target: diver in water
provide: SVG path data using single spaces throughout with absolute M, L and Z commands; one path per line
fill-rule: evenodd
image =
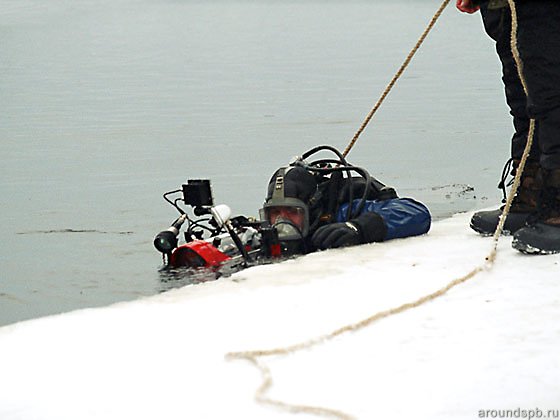
M 167 192 L 162 197 L 181 214 L 168 229 L 159 233 L 154 240 L 154 247 L 163 254 L 166 267 L 210 268 L 219 272 L 232 272 L 279 257 L 288 257 L 326 249 L 376 242 L 424 234 L 430 229 L 431 216 L 425 205 L 410 198 L 400 198 L 392 187 L 388 187 L 370 175 L 365 169 L 349 164 L 341 153 L 331 146 L 317 146 L 302 155 L 287 166 L 277 170 L 270 180 L 266 197 L 259 220 L 242 216 L 231 218 L 231 210 L 225 205 L 214 206 L 209 180 L 188 180 L 181 189 Z M 309 161 L 310 156 L 320 152 L 332 152 L 336 158 Z M 181 226 L 186 223 L 185 244 L 178 246 L 178 238 Z M 181 202 L 192 208 L 192 213 L 200 218 L 190 218 L 188 213 L 179 206 Z M 182 193 L 182 197 L 168 198 Z
M 261 219 L 267 221 L 277 230 L 284 254 L 303 254 L 319 250 L 376 242 L 424 234 L 430 229 L 431 216 L 425 205 L 410 198 L 399 198 L 394 189 L 386 186 L 371 176 L 366 170 L 349 164 L 337 150 L 328 146 L 320 146 L 311 150 L 287 166 L 276 170 L 269 183 L 267 196 L 261 212 Z M 305 159 L 322 150 L 329 150 L 337 154 L 338 159 L 324 159 L 309 163 Z

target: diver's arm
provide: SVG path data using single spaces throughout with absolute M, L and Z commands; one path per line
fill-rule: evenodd
M 374 212 L 367 212 L 347 222 L 342 222 L 332 223 L 321 227 L 312 235 L 312 243 L 315 249 L 329 249 L 361 244 L 375 242 L 379 242 L 384 240 L 387 234 L 387 228 L 381 216 Z
M 367 200 L 360 215 L 357 219 L 368 213 L 374 213 L 381 217 L 387 229 L 386 234 L 382 239 L 383 240 L 413 236 L 423 234 L 429 230 L 431 223 L 431 216 L 429 211 L 425 205 L 411 198 L 396 198 L 385 200 Z M 379 241 L 375 235 L 377 235 L 374 224 L 369 225 L 364 223 L 363 228 L 364 232 L 373 232 L 368 235 L 368 233 L 364 233 L 364 243 L 371 242 L 368 238 L 375 238 L 375 242 Z M 345 222 L 348 211 L 348 204 L 344 204 L 339 209 L 336 216 L 336 222 Z M 353 206 L 355 208 L 360 200 L 355 200 Z

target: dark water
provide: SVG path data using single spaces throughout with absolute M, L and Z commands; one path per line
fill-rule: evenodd
M 215 200 L 229 204 L 236 214 L 257 215 L 270 174 L 289 159 L 320 143 L 344 148 L 434 12 L 440 2 L 413 0 L 345 1 L 203 1 L 102 0 L 66 1 L 0 0 L 0 18 L 0 210 L 2 217 L 0 251 L 0 324 L 154 294 L 173 286 L 159 275 L 160 256 L 152 248 L 152 237 L 175 217 L 174 210 L 162 201 L 161 193 L 176 188 L 187 178 L 212 178 Z M 497 200 L 496 179 L 507 154 L 510 125 L 500 85 L 498 63 L 476 17 L 461 16 L 450 7 L 409 69 L 349 156 L 351 162 L 364 167 L 400 192 L 425 201 L 437 218 L 491 204 Z

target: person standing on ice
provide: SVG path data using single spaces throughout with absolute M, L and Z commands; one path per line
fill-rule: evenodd
M 528 88 L 527 96 L 520 81 L 510 45 L 511 29 L 511 13 L 507 0 L 457 0 L 456 5 L 461 12 L 472 13 L 480 11 L 486 32 L 496 42 L 496 49 L 502 65 L 506 99 L 513 119 L 514 131 L 511 143 L 511 158 L 505 166 L 499 187 L 503 189 L 505 198 L 505 180 L 509 172 L 515 175 L 527 141 L 530 118 L 537 120 L 533 145 L 521 179 L 521 183 L 504 226 L 504 231 L 514 235 L 512 246 L 523 253 L 547 254 L 560 252 L 560 0 L 519 0 L 515 2 L 518 16 L 518 47 Z M 471 227 L 480 234 L 491 235 L 495 230 L 504 207 L 490 211 L 481 211 L 474 214 L 471 220 Z
M 267 196 L 261 214 L 261 219 L 267 221 L 278 230 L 279 239 L 286 254 L 298 254 L 333 248 L 383 241 L 390 239 L 420 235 L 428 232 L 431 222 L 431 217 L 427 208 L 421 203 L 410 198 L 399 198 L 394 189 L 385 186 L 362 169 L 347 165 L 343 166 L 331 165 L 308 165 L 299 160 L 296 164 L 278 169 L 273 175 L 269 183 Z M 361 176 L 355 177 L 343 175 L 342 167 L 357 169 Z

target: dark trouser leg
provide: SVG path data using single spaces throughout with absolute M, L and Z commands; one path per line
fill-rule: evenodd
M 524 64 L 524 72 L 528 88 L 528 115 L 538 121 L 538 131 L 541 154 L 540 162 L 542 168 L 540 172 L 543 188 L 539 199 L 537 217 L 530 225 L 517 231 L 511 246 L 525 253 L 546 254 L 560 252 L 560 2 L 556 0 L 517 0 L 517 4 L 519 28 L 518 37 L 519 51 Z
M 514 129 L 511 145 L 511 155 L 514 160 L 512 175 L 515 175 L 520 160 L 527 143 L 529 124 L 529 117 L 527 107 L 527 98 L 517 72 L 517 68 L 511 50 L 511 14 L 509 8 L 489 9 L 486 1 L 481 6 L 481 12 L 486 32 L 496 43 L 496 50 L 502 64 L 502 78 L 505 88 L 506 99 L 513 117 Z M 539 169 L 540 151 L 538 145 L 538 131 L 534 138 L 533 146 L 521 180 L 521 184 L 514 199 L 511 209 L 504 226 L 504 232 L 513 233 L 524 227 L 531 214 L 536 210 L 538 199 L 541 194 L 542 184 L 537 176 Z M 494 233 L 500 219 L 504 207 L 494 210 L 477 212 L 472 216 L 470 224 L 471 228 L 480 233 L 489 235 Z M 507 180 L 503 179 L 501 184 Z
M 496 43 L 496 50 L 501 61 L 502 65 L 502 78 L 505 88 L 506 100 L 513 118 L 514 130 L 511 146 L 511 156 L 515 159 L 520 159 L 523 153 L 527 140 L 529 124 L 529 117 L 527 111 L 527 98 L 525 94 L 521 83 L 519 79 L 514 59 L 511 52 L 510 40 L 511 32 L 511 17 L 509 8 L 505 8 L 493 10 L 489 10 L 487 5 L 483 4 L 481 8 L 481 12 L 485 29 L 488 34 Z M 536 133 L 534 140 L 533 147 L 530 154 L 530 160 L 538 161 L 540 157 L 538 142 L 538 133 Z
M 529 93 L 527 104 L 528 115 L 538 121 L 538 137 L 541 154 L 541 166 L 548 170 L 560 169 L 560 0 L 532 0 L 530 1 L 517 1 L 518 21 L 518 42 L 520 54 L 524 64 L 524 74 L 527 81 Z

